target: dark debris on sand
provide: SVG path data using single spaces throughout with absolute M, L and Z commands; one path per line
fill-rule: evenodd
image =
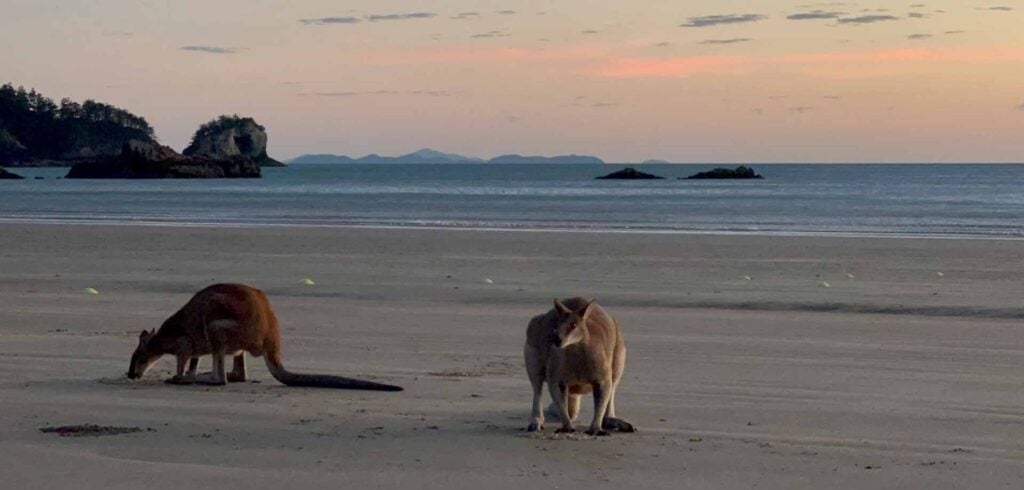
M 127 434 L 141 432 L 154 432 L 157 430 L 150 428 L 107 426 L 101 426 L 93 424 L 82 424 L 80 425 L 71 425 L 55 427 L 46 427 L 38 429 L 44 433 L 55 433 L 62 437 L 94 437 Z

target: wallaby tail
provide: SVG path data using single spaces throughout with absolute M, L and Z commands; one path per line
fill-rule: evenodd
M 293 373 L 286 369 L 281 362 L 279 352 L 266 354 L 266 364 L 273 377 L 282 383 L 289 386 L 363 390 L 388 391 L 402 391 L 403 387 L 338 376 L 329 375 Z

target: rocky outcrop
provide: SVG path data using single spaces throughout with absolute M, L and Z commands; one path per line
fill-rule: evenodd
M 167 178 L 255 178 L 261 176 L 260 166 L 254 160 L 242 157 L 233 157 L 218 159 L 181 155 L 170 148 L 153 142 L 133 140 L 125 144 L 117 157 L 79 163 L 72 167 L 66 178 L 142 179 Z
M 701 172 L 685 178 L 687 179 L 763 179 L 763 176 L 759 175 L 751 168 L 744 166 L 739 166 L 734 169 L 718 168 L 705 172 Z
M 0 180 L 10 180 L 25 179 L 21 176 L 7 171 L 4 168 L 0 167 Z
M 639 171 L 633 168 L 625 168 L 625 169 L 618 171 L 612 173 L 604 176 L 598 177 L 595 179 L 620 180 L 649 180 L 664 179 L 664 177 L 659 176 Z
M 247 159 L 255 162 L 261 166 L 284 166 L 283 164 L 269 157 L 266 151 L 268 137 L 264 127 L 256 123 L 254 119 L 235 116 L 222 116 L 203 125 L 194 134 L 190 145 L 183 152 L 183 156 L 219 160 Z

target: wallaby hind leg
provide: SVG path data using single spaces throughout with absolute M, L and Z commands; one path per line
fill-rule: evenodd
M 206 327 L 206 335 L 210 345 L 212 353 L 211 355 L 213 363 L 212 372 L 200 374 L 197 378 L 197 383 L 218 386 L 222 386 L 227 384 L 225 363 L 225 356 L 228 354 L 227 349 L 227 338 L 231 330 L 237 326 L 236 322 L 232 320 L 217 320 L 209 323 Z
M 570 394 L 568 398 L 568 406 L 567 411 L 569 415 L 571 420 L 575 421 L 576 420 L 580 410 L 581 400 L 581 395 L 574 395 Z
M 622 432 L 636 432 L 637 430 L 634 425 L 626 421 L 615 416 L 615 407 L 614 402 L 618 383 L 616 382 L 613 386 L 609 399 L 608 408 L 603 422 L 602 423 L 602 428 L 606 430 L 614 430 Z
M 603 428 L 605 417 L 607 411 L 613 384 L 610 380 L 600 383 L 593 384 L 594 410 L 594 417 L 590 426 L 586 433 L 590 435 L 603 436 L 608 434 Z
M 225 356 L 222 352 L 215 351 L 212 355 L 213 361 L 213 369 L 211 372 L 202 374 L 197 376 L 196 382 L 200 384 L 218 386 L 227 385 L 225 364 L 224 360 Z
M 544 414 L 541 409 L 542 393 L 546 366 L 542 365 L 540 358 L 540 354 L 536 348 L 527 345 L 524 349 L 524 355 L 527 372 L 533 391 L 533 396 L 530 420 L 527 430 L 531 432 L 539 431 L 543 429 L 545 419 Z
M 602 428 L 606 430 L 614 430 L 622 432 L 636 432 L 636 427 L 632 424 L 622 419 L 616 417 L 616 412 L 615 401 L 617 390 L 624 372 L 626 353 L 626 349 L 622 347 L 616 353 L 613 359 L 613 375 L 611 392 L 609 396 L 608 410 L 602 423 Z
M 550 389 L 550 393 L 557 406 L 562 425 L 555 433 L 571 433 L 576 431 L 567 409 L 568 401 L 568 387 L 559 383 L 548 383 Z
M 247 374 L 245 358 L 245 354 L 244 351 L 235 355 L 233 359 L 233 370 L 227 374 L 226 378 L 228 382 L 243 382 L 247 380 Z

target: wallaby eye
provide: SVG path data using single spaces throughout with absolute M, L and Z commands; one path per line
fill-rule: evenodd
M 576 322 L 572 322 L 570 326 L 570 328 L 574 328 L 573 329 L 577 327 L 577 323 Z

